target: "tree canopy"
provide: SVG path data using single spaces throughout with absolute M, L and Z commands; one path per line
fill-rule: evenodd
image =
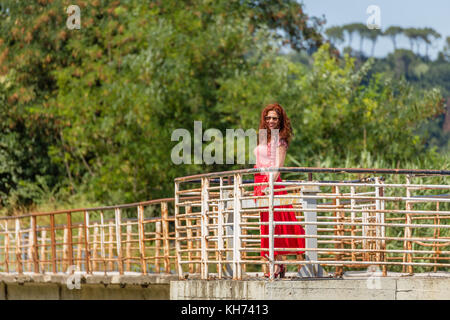
M 202 164 L 174 165 L 169 156 L 175 143 L 170 136 L 176 128 L 184 128 L 192 133 L 194 121 L 202 121 L 203 129 L 216 128 L 223 132 L 228 128 L 257 129 L 261 110 L 269 102 L 277 101 L 285 107 L 293 123 L 295 135 L 286 164 L 312 165 L 328 157 L 333 165 L 340 166 L 347 159 L 358 162 L 364 152 L 369 152 L 393 165 L 408 166 L 412 161 L 438 157 L 434 152 L 425 150 L 423 139 L 414 131 L 421 123 L 443 111 L 439 89 L 416 90 L 405 81 L 397 81 L 382 73 L 371 73 L 373 60 L 366 61 L 360 69 L 355 66 L 355 59 L 348 56 L 337 58 L 323 41 L 319 29 L 322 21 L 307 15 L 298 1 L 209 1 L 197 0 L 182 2 L 171 0 L 143 2 L 137 0 L 115 1 L 78 1 L 81 11 L 81 30 L 68 30 L 66 25 L 68 1 L 40 1 L 34 2 L 5 1 L 6 12 L 0 35 L 0 185 L 1 205 L 13 208 L 20 204 L 32 204 L 44 193 L 60 193 L 67 197 L 83 193 L 89 199 L 106 204 L 154 199 L 172 195 L 174 177 L 201 172 L 236 169 L 243 165 Z M 315 52 L 310 66 L 279 53 L 279 48 L 287 43 L 298 52 L 303 48 Z

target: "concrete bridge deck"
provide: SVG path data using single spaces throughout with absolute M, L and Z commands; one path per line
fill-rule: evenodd
M 74 283 L 74 275 L 60 274 L 0 274 L 0 300 L 26 300 L 30 299 L 55 300 L 205 300 L 357 300 L 432 300 L 439 299 L 450 300 L 450 272 L 425 273 L 412 275 L 397 273 L 389 273 L 387 277 L 371 277 L 364 273 L 352 272 L 347 272 L 340 278 L 303 279 L 296 277 L 295 273 L 287 274 L 287 278 L 271 281 L 250 276 L 245 280 L 205 280 L 195 279 L 179 280 L 177 275 L 152 274 L 146 275 L 107 273 L 100 273 L 91 275 L 79 274 L 79 289 L 68 286 L 68 282 Z
M 175 179 L 174 197 L 113 206 L 64 210 L 0 218 L 0 300 L 43 299 L 136 299 L 284 299 L 389 299 L 450 299 L 450 250 L 450 200 L 448 179 L 450 171 L 332 168 L 271 168 L 267 195 L 255 197 L 253 179 L 245 180 L 260 170 L 252 169 L 203 174 Z M 266 265 L 272 274 L 276 265 L 275 251 L 305 251 L 304 257 L 282 261 L 285 265 L 301 265 L 304 278 L 297 277 L 295 273 L 282 280 L 266 279 L 249 270 L 262 270 L 261 265 Z M 296 248 L 280 248 L 275 239 L 289 237 L 304 238 L 306 244 Z M 278 204 L 291 204 L 296 221 L 277 221 L 274 213 L 284 211 Z M 305 234 L 277 234 L 276 226 L 293 224 L 305 227 Z M 273 181 L 275 171 L 301 175 L 281 183 Z M 337 176 L 331 180 L 313 180 L 312 175 L 326 172 Z M 260 243 L 265 236 L 269 241 L 267 261 L 259 256 L 264 250 Z M 350 270 L 372 269 L 377 268 L 376 273 L 344 272 Z M 260 221 L 263 208 L 269 212 L 269 222 Z M 276 186 L 284 188 L 286 195 L 275 195 Z M 324 270 L 343 276 L 339 278 L 329 277 Z M 267 235 L 260 231 L 264 224 L 270 229 Z

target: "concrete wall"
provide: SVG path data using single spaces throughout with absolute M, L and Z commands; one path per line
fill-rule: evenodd
M 80 289 L 75 288 L 71 289 L 67 286 L 68 275 L 0 275 L 0 300 L 88 300 L 92 299 L 103 300 L 168 300 L 170 297 L 170 280 L 176 279 L 176 276 L 160 275 L 136 276 L 102 276 L 94 275 L 88 276 L 80 275 Z
M 450 300 L 450 277 L 381 277 L 371 282 L 366 279 L 318 279 L 314 280 L 286 279 L 273 281 L 263 280 L 246 280 L 242 281 L 224 280 L 180 280 L 174 275 L 120 276 L 80 275 L 80 289 L 69 289 L 67 283 L 68 275 L 0 275 L 0 300 L 25 300 L 29 299 L 58 300 L 88 300 L 92 299 L 121 300 L 187 300 L 210 299 L 253 300 L 285 300 L 289 299 L 296 300 L 324 299 L 339 300 L 374 300 L 441 299 Z
M 396 300 L 419 299 L 441 299 L 450 300 L 450 278 L 379 278 L 379 282 L 368 284 L 367 279 L 337 279 L 305 280 L 251 281 L 239 281 L 223 280 L 207 281 L 197 280 L 171 281 L 170 298 L 174 300 L 221 299 L 268 300 L 372 300 Z

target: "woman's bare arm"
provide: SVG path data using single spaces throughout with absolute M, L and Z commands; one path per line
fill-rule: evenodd
M 287 152 L 287 148 L 283 145 L 282 145 L 278 147 L 276 151 L 276 168 L 280 168 L 284 166 L 285 159 Z M 280 175 L 280 172 L 277 172 L 274 177 L 274 181 L 276 181 L 277 180 L 279 175 Z
M 279 168 L 284 166 L 284 163 L 287 152 L 287 148 L 285 145 L 281 145 L 276 149 L 275 168 Z M 278 177 L 280 174 L 280 172 L 276 172 L 274 176 L 274 183 L 278 178 Z M 268 194 L 269 190 L 268 186 L 267 188 L 265 188 L 263 192 L 266 194 Z M 269 173 L 266 173 L 268 177 L 269 177 Z

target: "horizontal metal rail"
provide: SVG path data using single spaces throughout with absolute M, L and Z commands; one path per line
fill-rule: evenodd
M 169 206 L 173 207 L 173 197 L 155 200 L 121 205 L 31 213 L 25 215 L 0 218 L 0 272 L 13 273 L 58 273 L 73 270 L 91 274 L 95 272 L 117 272 L 122 275 L 128 272 L 143 274 L 154 273 L 172 273 L 176 271 L 175 250 L 174 216 L 169 216 Z
M 337 168 L 270 168 L 266 169 L 249 169 L 197 175 L 175 179 L 175 197 L 121 205 L 31 213 L 26 215 L 0 218 L 0 272 L 15 273 L 51 273 L 66 272 L 71 265 L 82 272 L 155 273 L 177 273 L 181 279 L 187 274 L 199 274 L 204 280 L 213 277 L 243 279 L 246 272 L 270 270 L 272 279 L 276 264 L 317 267 L 322 265 L 327 272 L 343 273 L 344 269 L 351 270 L 377 265 L 381 267 L 385 276 L 389 270 L 413 273 L 429 270 L 448 270 L 450 265 L 450 204 L 448 179 L 450 171 L 436 170 L 347 169 Z M 300 175 L 307 173 L 309 181 L 291 179 L 283 182 L 270 181 L 255 183 L 243 177 L 264 172 L 270 176 L 276 171 Z M 278 244 L 279 239 L 305 239 L 305 248 L 286 247 Z M 304 228 L 305 234 L 282 234 L 277 228 L 286 228 L 297 224 Z M 327 181 L 313 181 L 312 174 L 338 174 L 343 178 Z M 277 216 L 288 211 L 295 215 L 295 221 L 279 221 Z M 290 260 L 278 261 L 275 252 L 284 251 Z M 255 186 L 269 191 L 261 196 L 253 195 Z M 382 177 L 372 176 L 360 178 L 361 174 L 388 175 Z M 262 212 L 267 212 L 268 220 L 262 222 Z M 269 243 L 268 248 L 260 246 L 263 239 Z M 268 233 L 262 234 L 261 228 L 267 228 Z M 426 183 L 428 178 L 434 178 L 432 183 Z M 169 217 L 169 208 L 175 213 Z M 298 250 L 305 253 L 297 256 Z
M 195 175 L 175 179 L 175 203 L 178 273 L 181 279 L 187 273 L 199 273 L 203 279 L 208 279 L 211 271 L 214 277 L 242 279 L 247 270 L 260 272 L 262 266 L 269 270 L 272 278 L 275 265 L 281 263 L 291 265 L 317 267 L 322 264 L 330 272 L 333 267 L 336 275 L 347 269 L 362 268 L 372 265 L 380 266 L 385 276 L 389 270 L 413 273 L 427 270 L 450 269 L 450 237 L 450 203 L 449 184 L 450 170 L 361 169 L 355 168 L 257 168 Z M 281 239 L 305 239 L 305 248 L 286 248 L 276 242 Z M 332 179 L 328 181 L 313 181 L 312 174 L 338 174 L 343 179 Z M 288 234 L 280 232 L 278 228 L 287 228 L 295 225 L 302 226 L 306 234 Z M 276 182 L 269 179 L 277 172 L 292 174 L 289 181 Z M 269 178 L 264 182 L 248 181 L 248 175 L 265 173 Z M 290 221 L 279 221 L 277 217 L 289 211 L 297 217 Z M 282 256 L 294 258 L 283 262 L 276 260 L 276 252 L 285 252 Z M 308 181 L 291 179 L 294 174 L 299 175 L 308 173 Z M 265 189 L 266 195 L 253 195 L 255 187 Z M 361 174 L 383 175 L 362 178 Z M 269 220 L 261 221 L 263 211 Z M 268 242 L 268 247 L 261 247 L 264 239 Z M 296 255 L 298 251 L 304 252 L 304 257 Z M 432 183 L 426 182 L 430 178 L 434 178 Z M 419 218 L 423 223 L 416 223 Z M 264 235 L 261 228 L 266 228 Z M 263 252 L 268 252 L 264 258 Z

